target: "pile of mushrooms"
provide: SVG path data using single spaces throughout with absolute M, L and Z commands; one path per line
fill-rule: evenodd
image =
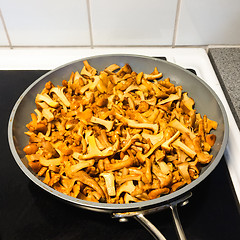
M 217 122 L 208 119 L 206 115 L 202 117 L 194 108 L 194 101 L 182 88 L 171 83 L 169 78 L 164 79 L 156 67 L 151 74 L 133 72 L 128 63 L 121 67 L 115 64 L 106 67 L 103 71 L 99 72 L 85 60 L 81 71 L 72 73 L 69 80 L 63 80 L 62 86 L 55 86 L 50 82 L 46 83 L 45 88 L 35 98 L 36 106 L 35 113 L 31 114 L 31 121 L 26 125 L 28 129 L 29 143 L 24 149 L 29 165 L 36 174 L 41 177 L 44 183 L 61 192 L 70 196 L 90 201 L 112 203 L 129 203 L 143 201 L 156 198 L 175 191 L 199 177 L 201 166 L 210 162 L 213 157 L 209 153 L 215 142 L 216 136 L 209 131 L 217 128 Z

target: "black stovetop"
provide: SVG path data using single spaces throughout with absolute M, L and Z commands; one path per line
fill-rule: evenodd
M 20 239 L 29 240 L 44 240 L 49 239 L 53 240 L 98 239 L 116 239 L 120 240 L 135 239 L 140 240 L 153 239 L 151 235 L 136 221 L 132 219 L 125 223 L 120 223 L 117 219 L 113 219 L 107 214 L 88 211 L 67 204 L 37 186 L 27 178 L 17 165 L 10 151 L 8 143 L 7 132 L 9 116 L 12 108 L 18 98 L 21 94 L 33 81 L 46 72 L 43 70 L 23 70 L 19 71 L 0 71 L 0 107 L 1 113 L 0 124 L 2 133 L 0 140 L 0 150 L 1 154 L 0 163 L 0 240 Z M 187 238 L 193 240 L 215 240 L 224 239 L 228 240 L 240 238 L 240 218 L 239 211 L 233 188 L 224 157 L 213 172 L 200 184 L 193 191 L 193 196 L 189 199 L 189 203 L 185 206 L 178 208 L 181 221 Z M 165 210 L 148 216 L 147 217 L 162 233 L 166 238 L 172 240 L 177 239 L 177 235 L 175 229 L 170 210 Z

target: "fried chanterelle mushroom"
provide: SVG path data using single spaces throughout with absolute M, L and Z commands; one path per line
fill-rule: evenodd
M 32 120 L 26 125 L 28 129 L 29 143 L 24 149 L 29 165 L 36 174 L 43 179 L 44 183 L 65 194 L 78 198 L 90 201 L 113 203 L 126 203 L 137 202 L 157 198 L 164 194 L 170 193 L 191 182 L 199 176 L 202 165 L 210 162 L 213 157 L 209 153 L 217 137 L 209 131 L 217 128 L 217 122 L 209 119 L 204 114 L 203 118 L 193 107 L 195 103 L 182 88 L 171 83 L 169 78 L 163 79 L 162 73 L 156 68 L 150 74 L 134 72 L 128 63 L 121 67 L 115 64 L 110 65 L 100 73 L 85 60 L 84 67 L 78 72 L 72 73 L 69 80 L 63 80 L 62 86 L 54 86 L 52 82 L 46 83 L 45 88 L 36 97 L 36 110 L 31 115 Z

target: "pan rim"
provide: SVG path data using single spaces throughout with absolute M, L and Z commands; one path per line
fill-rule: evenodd
M 12 110 L 9 118 L 8 129 L 8 140 L 11 152 L 16 162 L 20 168 L 30 180 L 40 187 L 44 190 L 63 200 L 64 200 L 71 204 L 74 204 L 80 207 L 85 208 L 96 211 L 120 212 L 127 211 L 135 211 L 135 210 L 151 208 L 154 206 L 164 205 L 182 196 L 188 192 L 201 182 L 213 171 L 220 161 L 222 157 L 226 147 L 228 139 L 229 131 L 229 126 L 226 111 L 220 99 L 210 86 L 207 83 L 197 76 L 178 65 L 170 62 L 152 57 L 142 55 L 132 54 L 105 54 L 101 55 L 97 55 L 76 60 L 70 62 L 60 66 L 54 69 L 49 71 L 37 79 L 25 89 L 16 102 Z M 97 203 L 79 199 L 75 198 L 59 192 L 45 184 L 30 172 L 30 171 L 23 163 L 16 150 L 13 137 L 13 125 L 15 114 L 22 100 L 29 91 L 39 82 L 52 73 L 70 65 L 86 60 L 105 57 L 130 57 L 139 58 L 150 59 L 157 62 L 162 62 L 166 63 L 186 73 L 191 75 L 207 88 L 216 100 L 222 113 L 224 122 L 224 134 L 223 138 L 222 145 L 214 160 L 208 168 L 195 180 L 189 184 L 174 192 L 158 198 L 137 203 L 121 204 Z

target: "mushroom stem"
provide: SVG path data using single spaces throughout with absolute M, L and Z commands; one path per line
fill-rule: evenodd
M 113 121 L 109 121 L 105 120 L 92 116 L 90 121 L 93 123 L 95 123 L 105 126 L 108 132 L 111 131 L 111 130 L 113 127 L 114 122 Z
M 84 171 L 80 170 L 82 171 L 80 171 L 75 174 L 74 173 L 74 178 L 77 179 L 84 184 L 85 184 L 91 187 L 95 190 L 100 194 L 102 198 L 105 198 L 105 195 L 102 189 L 97 182 Z
M 173 142 L 179 137 L 180 133 L 178 130 L 171 138 L 166 141 L 161 145 L 162 149 L 167 150 L 165 151 L 170 151 L 171 149 L 171 147 L 169 145 Z
M 158 124 L 142 123 L 138 123 L 138 122 L 134 120 L 128 119 L 117 113 L 115 114 L 119 121 L 120 121 L 128 125 L 129 127 L 136 128 L 144 129 L 144 128 L 148 129 L 153 130 L 154 134 L 157 134 L 159 128 Z
M 105 164 L 105 170 L 107 171 L 111 171 L 109 170 L 113 171 L 122 169 L 126 167 L 127 168 L 131 167 L 133 165 L 134 161 L 131 157 L 126 157 L 126 158 L 115 163 L 110 164 L 112 163 Z
M 113 173 L 101 173 L 100 176 L 104 177 L 107 189 L 108 195 L 112 197 L 116 195 L 115 186 L 115 179 Z
M 176 119 L 175 119 L 169 123 L 169 127 L 170 126 L 176 129 L 182 133 L 186 133 L 189 134 L 190 138 L 193 139 L 196 137 L 194 133 L 179 121 Z
M 59 98 L 63 104 L 67 107 L 70 107 L 70 103 L 64 94 L 63 91 L 65 89 L 64 87 L 60 89 L 61 88 L 55 87 L 53 88 L 52 88 L 50 92 L 54 92 Z
M 184 152 L 190 157 L 193 159 L 196 155 L 197 153 L 188 147 L 188 146 L 181 142 L 179 138 L 177 140 L 172 143 L 173 147 L 175 148 L 179 148 Z
M 50 96 L 45 93 L 43 94 L 37 94 L 36 101 L 36 102 L 40 102 L 43 101 L 49 105 L 51 107 L 55 108 L 59 105 L 58 102 L 54 101 Z

